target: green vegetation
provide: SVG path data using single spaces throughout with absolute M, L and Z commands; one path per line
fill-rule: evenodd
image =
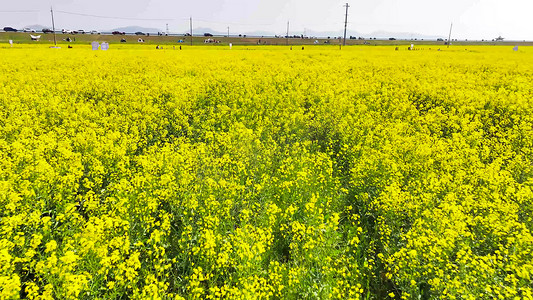
M 0 298 L 5 299 L 371 299 L 533 299 L 533 101 L 533 49 L 513 51 L 508 47 L 476 47 L 450 50 L 396 51 L 394 46 L 347 47 L 342 51 L 330 46 L 306 47 L 306 51 L 291 51 L 286 47 L 188 47 L 186 51 L 160 51 L 151 46 L 114 45 L 109 51 L 91 51 L 89 45 L 49 50 L 48 45 L 20 45 L 0 51 Z

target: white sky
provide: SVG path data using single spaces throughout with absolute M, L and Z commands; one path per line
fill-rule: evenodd
M 114 28 L 133 25 L 164 29 L 167 22 L 171 32 L 182 33 L 188 31 L 189 25 L 188 17 L 193 16 L 194 27 L 204 27 L 223 32 L 229 25 L 231 34 L 254 31 L 268 31 L 277 34 L 285 34 L 288 19 L 291 22 L 290 34 L 301 34 L 306 29 L 320 32 L 331 31 L 342 33 L 346 0 L 199 0 L 193 1 L 177 0 L 130 0 L 126 1 L 100 0 L 25 0 L 21 1 L 3 0 L 0 6 L 0 27 L 9 26 L 20 28 L 27 25 L 36 24 L 50 26 L 50 5 L 54 6 L 56 25 L 56 29 L 108 30 Z M 453 25 L 453 38 L 464 39 L 491 39 L 500 35 L 509 40 L 533 40 L 533 0 L 378 0 L 360 1 L 348 0 L 349 6 L 348 29 L 367 35 L 377 31 L 400 32 L 447 37 L 451 21 Z M 65 14 L 59 11 L 114 17 L 116 18 L 100 18 Z M 164 19 L 171 20 L 128 20 L 119 18 Z M 28 10 L 37 12 L 15 12 Z

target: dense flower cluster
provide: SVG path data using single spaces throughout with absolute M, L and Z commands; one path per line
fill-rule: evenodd
M 447 50 L 394 51 L 392 47 L 310 47 L 301 52 L 282 48 L 192 48 L 181 51 L 156 51 L 136 45 L 103 52 L 93 52 L 88 49 L 56 50 L 29 46 L 16 49 L 0 49 L 0 252 L 0 299 L 113 299 L 117 298 L 206 299 L 315 299 L 533 299 L 533 58 L 531 49 L 513 52 L 506 47 L 475 47 Z

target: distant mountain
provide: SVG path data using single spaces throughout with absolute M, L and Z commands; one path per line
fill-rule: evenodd
M 217 31 L 210 28 L 200 27 L 196 28 L 193 28 L 193 35 L 197 36 L 204 35 L 204 33 L 208 33 L 212 34 L 216 36 L 227 35 L 227 32 L 224 33 L 224 32 Z M 189 33 L 189 31 L 185 32 L 183 33 Z
M 323 38 L 328 37 L 334 38 L 335 37 L 343 36 L 343 32 L 342 30 L 336 31 L 326 31 L 320 32 L 322 31 L 316 31 L 308 29 L 307 29 L 305 33 L 306 36 L 313 37 Z M 353 31 L 347 31 L 347 38 L 350 36 L 358 36 L 356 37 L 363 36 L 363 35 L 357 32 Z M 292 32 L 288 33 L 292 36 L 293 35 L 302 35 L 303 33 L 304 32 L 299 32 L 291 33 Z
M 349 30 L 347 32 L 347 38 L 351 36 L 356 37 L 362 37 L 368 39 L 372 38 L 385 39 L 391 38 L 402 39 L 422 39 L 435 40 L 438 38 L 446 38 L 438 35 L 427 35 L 416 33 L 384 31 L 382 30 L 369 33 L 362 33 L 357 31 Z M 310 37 L 324 38 L 328 37 L 333 38 L 343 36 L 343 31 L 341 27 L 338 31 L 316 31 L 309 28 L 305 31 L 305 36 Z M 141 32 L 146 33 L 155 34 L 158 32 L 164 32 L 164 30 L 153 28 L 149 28 L 137 26 L 128 26 L 112 29 L 110 31 L 119 31 L 129 33 Z M 283 34 L 277 34 L 273 32 L 263 31 L 247 31 L 243 32 L 230 32 L 230 36 L 246 35 L 250 37 L 262 37 L 260 36 L 271 37 L 277 35 L 285 36 Z M 205 32 L 212 34 L 215 36 L 223 36 L 227 35 L 227 32 L 214 30 L 212 28 L 202 27 L 193 28 L 193 35 L 198 36 L 203 36 Z M 49 27 L 38 25 L 29 26 L 27 27 L 38 30 Z M 304 32 L 289 32 L 290 36 L 298 35 L 299 36 L 304 34 Z M 189 29 L 182 32 L 171 32 L 174 34 L 182 34 L 189 33 Z
M 358 37 L 362 37 L 367 39 L 371 38 L 386 39 L 390 38 L 403 39 L 432 39 L 443 38 L 442 36 L 434 35 L 427 35 L 416 33 L 401 32 L 381 31 L 377 31 L 370 33 L 361 33 L 356 31 L 348 30 L 347 33 L 347 38 L 351 36 Z M 309 29 L 305 31 L 307 36 L 316 37 L 329 37 L 333 38 L 338 37 L 342 37 L 344 33 L 342 30 L 336 31 L 324 31 L 324 32 L 309 30 Z M 293 33 L 299 35 L 304 33 Z M 291 32 L 290 35 L 293 35 Z
M 193 28 L 193 34 L 196 36 L 202 36 L 206 33 L 209 33 L 215 36 L 225 36 L 227 35 L 227 31 L 225 32 L 214 30 L 210 28 L 203 27 L 199 27 L 197 28 Z M 230 32 L 231 36 L 246 35 L 251 37 L 272 36 L 276 35 L 271 32 L 261 31 L 253 31 L 251 32 Z M 182 32 L 184 33 L 188 33 L 188 31 L 186 32 Z
M 425 35 L 416 33 L 400 32 L 378 31 L 376 31 L 371 33 L 366 37 L 385 38 L 410 39 L 415 39 L 413 38 L 422 39 L 430 39 L 444 38 L 443 36 L 433 35 Z
M 267 31 L 262 31 L 258 30 L 260 31 L 241 31 L 237 32 L 237 31 L 230 32 L 231 37 L 232 36 L 245 35 L 249 37 L 273 37 L 277 35 L 276 33 Z M 204 33 L 208 33 L 212 34 L 216 36 L 226 36 L 228 32 L 223 32 L 211 29 L 211 28 L 200 27 L 198 28 L 193 28 L 193 34 L 196 36 L 203 35 Z M 296 35 L 296 33 L 292 34 L 291 32 L 291 35 Z M 306 35 L 310 36 L 309 34 Z
M 151 33 L 156 34 L 159 32 L 163 32 L 163 30 L 155 28 L 149 28 L 137 26 L 126 26 L 128 27 L 124 27 L 116 28 L 109 31 L 113 32 L 111 31 L 117 31 L 129 33 L 141 32 L 146 33 Z

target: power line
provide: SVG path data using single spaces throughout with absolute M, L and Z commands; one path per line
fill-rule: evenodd
M 239 23 L 231 22 L 215 21 L 211 21 L 203 19 L 197 19 L 196 17 L 195 21 L 206 22 L 204 23 L 221 24 L 231 25 L 242 26 L 270 26 L 275 25 L 274 23 L 266 24 L 255 24 Z
M 130 17 L 110 16 L 99 15 L 84 13 L 60 10 L 56 10 L 53 12 L 62 14 L 79 16 L 96 18 L 107 19 L 127 20 L 138 21 L 163 21 L 167 22 L 170 21 L 187 20 L 190 18 L 134 18 Z M 202 22 L 210 24 L 219 24 L 239 26 L 271 26 L 278 25 L 275 23 L 264 23 L 260 24 L 244 23 L 231 22 L 219 21 L 215 21 L 203 19 L 194 19 L 198 22 Z M 45 12 L 42 10 L 7 10 L 3 11 L 0 11 L 0 13 L 38 13 Z M 324 26 L 325 25 L 332 25 L 335 23 L 321 24 L 323 23 L 309 24 L 305 23 L 308 25 Z
M 10 11 L 0 11 L 0 13 L 36 13 L 41 12 L 43 11 L 35 10 L 12 10 Z
M 60 10 L 56 10 L 54 13 L 87 17 L 109 19 L 139 21 L 160 21 L 164 22 L 175 21 L 183 21 L 190 19 L 185 17 L 181 18 L 135 18 L 131 17 L 109 16 L 100 15 Z M 348 23 L 358 26 L 399 26 L 403 24 L 364 23 L 366 22 L 348 22 L 347 18 L 349 4 L 347 3 L 342 7 L 346 7 L 346 11 L 344 23 L 344 45 L 346 36 L 347 28 Z M 276 26 L 276 23 L 262 24 L 240 23 L 236 22 L 214 21 L 203 19 L 194 19 L 198 22 L 203 22 L 209 24 L 223 24 L 227 26 L 231 25 L 236 26 Z M 293 20 L 291 25 L 293 29 L 297 25 L 303 26 L 304 24 L 306 29 L 310 26 L 327 26 L 340 25 L 340 22 L 322 23 L 301 23 L 299 24 Z M 0 13 L 41 13 L 46 12 L 46 10 L 0 10 Z
M 127 17 L 107 16 L 90 14 L 73 12 L 57 10 L 54 12 L 64 14 L 81 16 L 98 18 L 111 19 L 131 20 L 152 21 L 170 21 L 183 20 L 187 20 L 190 18 L 170 18 L 166 19 L 152 18 L 135 18 Z M 252 24 L 242 23 L 214 21 L 202 19 L 194 19 L 197 21 L 214 24 L 238 25 L 243 26 L 269 26 L 274 25 L 273 23 L 267 24 Z M 38 11 L 32 11 L 35 12 L 40 12 Z
M 81 13 L 62 11 L 60 11 L 56 10 L 56 12 L 65 14 L 81 16 L 91 17 L 109 19 L 133 20 L 142 21 L 172 21 L 177 19 L 161 19 L 153 18 L 155 19 L 149 18 L 130 18 L 126 17 L 106 16 L 96 15 Z

